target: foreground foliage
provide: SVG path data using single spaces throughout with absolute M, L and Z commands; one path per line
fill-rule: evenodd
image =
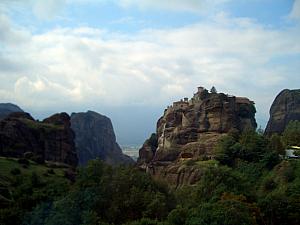
M 44 166 L 31 163 L 23 168 L 14 161 L 0 160 L 1 166 L 1 190 L 0 201 L 1 205 L 0 216 L 0 224 L 18 224 L 35 225 L 39 224 L 54 225 L 90 225 L 99 224 L 103 225 L 114 224 L 139 225 L 217 225 L 221 224 L 228 225 L 296 225 L 300 224 L 300 159 L 283 159 L 284 146 L 299 145 L 297 137 L 298 125 L 291 125 L 283 136 L 278 135 L 268 138 L 257 132 L 249 130 L 241 134 L 233 132 L 223 138 L 216 147 L 216 158 L 219 162 L 210 163 L 203 161 L 188 163 L 192 166 L 203 165 L 203 174 L 196 185 L 183 187 L 175 190 L 162 183 L 155 181 L 148 175 L 136 168 L 119 167 L 115 168 L 109 166 L 98 160 L 91 160 L 87 167 L 78 169 L 75 181 L 70 180 L 63 169 L 50 170 Z

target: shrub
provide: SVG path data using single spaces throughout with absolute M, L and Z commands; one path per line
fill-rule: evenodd
M 283 143 L 285 144 L 286 148 L 287 146 L 300 145 L 300 121 L 290 121 L 282 135 L 282 137 Z
M 32 160 L 38 164 L 44 164 L 45 163 L 44 158 L 40 155 L 36 155 L 32 157 Z
M 268 146 L 269 151 L 273 151 L 277 153 L 277 154 L 284 155 L 285 153 L 285 149 L 283 144 L 281 140 L 281 137 L 277 134 L 273 134 L 270 139 Z
M 14 168 L 9 172 L 13 175 L 17 175 L 21 174 L 21 172 L 19 168 Z
M 55 171 L 52 169 L 48 169 L 47 172 L 49 174 L 55 174 Z
M 30 159 L 35 155 L 31 152 L 26 152 L 23 154 L 24 158 L 29 159 Z
M 275 189 L 277 185 L 276 185 L 275 181 L 271 178 L 267 178 L 269 179 L 266 179 L 263 185 L 264 190 L 267 191 L 271 191 Z
M 20 164 L 27 165 L 31 164 L 30 163 L 27 159 L 24 158 L 20 158 L 20 160 L 19 158 L 17 162 Z

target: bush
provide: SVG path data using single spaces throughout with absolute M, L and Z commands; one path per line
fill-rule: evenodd
M 14 168 L 9 172 L 13 175 L 17 175 L 21 174 L 21 172 L 19 168 Z
M 251 212 L 247 205 L 241 202 L 237 201 L 229 200 L 224 201 L 220 201 L 216 203 L 206 203 L 201 205 L 195 210 L 191 211 L 185 224 L 194 225 L 217 225 L 221 224 L 232 225 L 239 225 L 243 224 L 247 225 L 256 224 L 255 217 L 252 217 Z
M 170 212 L 167 218 L 168 223 L 174 225 L 180 225 L 185 224 L 186 219 L 188 214 L 188 209 L 179 207 L 175 209 Z
M 273 134 L 270 139 L 268 146 L 269 151 L 271 151 L 276 152 L 276 153 L 281 155 L 285 155 L 285 149 L 283 144 L 281 140 L 281 137 L 277 134 Z
M 264 155 L 262 160 L 261 161 L 261 162 L 265 168 L 269 169 L 270 170 L 279 163 L 280 163 L 280 159 L 278 154 L 275 152 L 269 152 Z
M 36 172 L 32 172 L 30 178 L 32 187 L 41 187 L 43 185 L 42 181 L 40 177 Z
M 221 163 L 225 165 L 231 166 L 234 164 L 234 160 L 239 150 L 236 144 L 237 144 L 235 139 L 234 138 L 234 137 L 227 135 L 219 140 L 219 141 L 215 148 L 215 158 Z
M 55 174 L 55 171 L 52 169 L 48 169 L 47 172 L 49 174 Z
M 269 179 L 266 179 L 263 185 L 264 191 L 268 192 L 273 190 L 275 189 L 277 185 L 273 179 L 271 178 L 267 178 Z
M 75 182 L 76 177 L 76 173 L 71 169 L 68 169 L 64 171 L 64 177 L 71 181 L 71 182 Z
M 266 151 L 268 143 L 267 139 L 262 135 L 258 134 L 255 130 L 245 130 L 242 134 L 240 138 L 239 143 L 241 144 L 241 148 L 239 152 L 238 157 L 244 160 L 251 162 L 255 162 L 262 158 L 262 157 Z
M 24 158 L 29 159 L 30 159 L 34 156 L 33 152 L 26 152 L 23 154 Z
M 30 163 L 27 159 L 23 158 L 21 158 L 16 161 L 20 164 L 27 165 L 27 167 Z
M 290 121 L 282 135 L 282 140 L 286 147 L 291 146 L 299 146 L 300 144 L 300 121 Z
M 134 168 L 113 168 L 104 164 L 98 160 L 91 160 L 85 168 L 80 168 L 79 173 L 71 191 L 62 198 L 53 203 L 53 207 L 46 218 L 47 224 L 73 224 L 71 225 L 105 222 L 111 224 L 122 224 L 131 221 L 139 220 L 144 217 L 147 218 L 147 222 L 155 224 L 159 220 L 166 218 L 169 212 L 173 207 L 173 200 L 166 187 L 152 180 L 150 176 L 141 172 Z M 138 221 L 137 224 L 148 224 L 143 221 Z M 33 214 L 40 213 L 44 212 L 36 212 Z
M 36 155 L 32 157 L 32 160 L 38 164 L 44 164 L 45 163 L 44 158 L 40 155 Z

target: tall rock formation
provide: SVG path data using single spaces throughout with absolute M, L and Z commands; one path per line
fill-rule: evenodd
M 74 131 L 76 135 L 75 142 L 80 165 L 85 165 L 88 160 L 92 159 L 99 158 L 110 164 L 114 165 L 121 164 L 132 164 L 135 162 L 128 156 L 123 154 L 121 149 L 117 143 L 111 120 L 107 117 L 92 111 L 89 111 L 85 113 L 73 113 L 71 116 L 71 126 Z
M 0 103 L 0 120 L 5 118 L 10 114 L 14 112 L 23 112 L 23 110 L 19 107 L 18 106 L 11 103 Z
M 300 120 L 300 89 L 292 90 L 285 89 L 279 93 L 272 104 L 271 108 L 270 109 L 270 118 L 267 125 L 265 132 L 266 135 L 272 135 L 273 133 L 277 133 L 281 134 L 284 130 L 288 123 L 293 120 Z
M 231 96 L 221 93 L 209 93 L 206 89 L 199 87 L 197 92 L 189 101 L 187 98 L 174 103 L 165 110 L 163 116 L 158 120 L 156 129 L 157 143 L 147 140 L 139 152 L 138 164 L 154 175 L 161 176 L 169 176 L 172 170 L 175 174 L 169 182 L 173 182 L 178 180 L 176 165 L 183 159 L 192 159 L 196 160 L 214 158 L 213 148 L 222 136 L 230 131 L 235 130 L 242 131 L 247 128 L 256 128 L 255 111 L 254 103 L 247 98 Z M 156 139 L 153 136 L 152 140 Z
M 64 163 L 73 166 L 77 165 L 77 159 L 74 141 L 74 133 L 71 129 L 70 124 L 70 117 L 65 113 L 56 114 L 46 119 L 42 122 L 35 121 L 28 113 L 20 112 L 12 113 L 6 118 L 0 121 L 0 156 L 21 157 L 27 152 L 32 154 L 35 159 L 39 158 L 41 160 Z

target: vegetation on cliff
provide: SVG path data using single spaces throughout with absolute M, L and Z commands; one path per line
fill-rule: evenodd
M 55 114 L 41 122 L 33 119 L 30 114 L 22 112 L 15 112 L 12 113 L 4 119 L 0 120 L 0 156 L 13 157 L 20 158 L 31 155 L 30 158 L 38 162 L 50 161 L 64 163 L 76 167 L 78 159 L 77 158 L 74 140 L 74 133 L 70 126 L 70 117 L 65 113 Z
M 25 159 L 28 154 L 24 154 L 22 159 L 0 158 L 0 224 L 47 225 L 92 225 L 96 224 L 107 225 L 115 224 L 134 225 L 220 225 L 296 225 L 300 224 L 300 160 L 295 152 L 294 158 L 285 157 L 286 148 L 297 149 L 300 144 L 300 121 L 290 121 L 283 132 L 266 135 L 253 129 L 257 126 L 245 126 L 253 123 L 255 110 L 251 110 L 253 104 L 246 98 L 237 98 L 242 105 L 246 101 L 248 114 L 241 113 L 243 107 L 238 107 L 239 117 L 247 116 L 243 129 L 238 129 L 229 122 L 225 132 L 213 130 L 200 131 L 198 139 L 193 136 L 197 131 L 186 129 L 178 133 L 174 127 L 186 128 L 182 123 L 189 125 L 188 118 L 181 114 L 181 125 L 177 124 L 176 116 L 170 119 L 174 126 L 168 136 L 169 125 L 163 126 L 159 125 L 162 120 L 158 122 L 158 128 L 164 128 L 160 135 L 154 134 L 145 142 L 140 153 L 140 167 L 126 166 L 113 167 L 98 159 L 89 161 L 86 167 L 80 167 L 75 171 L 70 168 L 57 168 L 57 164 L 51 165 L 41 164 Z M 156 150 L 161 144 L 166 145 L 169 140 L 181 143 L 176 156 L 162 160 L 155 158 Z M 38 125 L 51 130 L 61 126 L 59 114 Z M 221 123 L 212 118 L 219 114 L 211 113 L 210 124 L 218 128 Z M 223 102 L 219 98 L 228 96 L 211 93 L 215 103 Z M 27 126 L 37 124 L 28 117 Z M 176 140 L 169 137 L 176 134 Z M 172 111 L 170 115 L 179 115 Z M 208 151 L 199 152 L 203 148 Z M 233 103 L 237 99 L 232 97 Z M 186 140 L 183 145 L 181 140 Z M 172 149 L 171 144 L 167 149 Z
M 78 169 L 76 179 L 74 183 L 65 178 L 63 169 L 55 169 L 51 175 L 45 166 L 30 163 L 28 169 L 18 166 L 16 161 L 2 158 L 1 163 L 6 172 L 2 173 L 1 212 L 0 223 L 5 224 L 40 224 L 52 225 L 67 224 L 73 225 L 80 224 L 90 225 L 95 224 L 116 224 L 139 225 L 145 224 L 178 225 L 226 224 L 231 225 L 241 224 L 288 225 L 300 224 L 300 160 L 294 159 L 283 159 L 272 146 L 278 146 L 278 139 L 282 145 L 286 137 L 268 138 L 252 130 L 248 130 L 239 135 L 233 132 L 223 137 L 215 149 L 217 153 L 217 160 L 205 159 L 196 161 L 192 159 L 184 161 L 182 165 L 192 168 L 199 167 L 202 171 L 199 181 L 193 185 L 186 185 L 176 189 L 157 180 L 153 180 L 150 175 L 133 167 L 112 167 L 99 160 L 91 160 L 87 166 Z M 13 197 L 8 198 L 3 189 L 6 180 L 11 180 L 6 191 Z M 4 198 L 8 199 L 5 204 Z
M 22 224 L 25 214 L 31 211 L 40 203 L 45 202 L 52 201 L 59 198 L 69 191 L 70 185 L 70 179 L 69 181 L 71 171 L 66 167 L 59 167 L 54 165 L 38 164 L 32 161 L 25 159 L 19 159 L 0 157 L 0 166 L 1 170 L 0 179 L 0 224 L 12 224 L 10 225 Z

